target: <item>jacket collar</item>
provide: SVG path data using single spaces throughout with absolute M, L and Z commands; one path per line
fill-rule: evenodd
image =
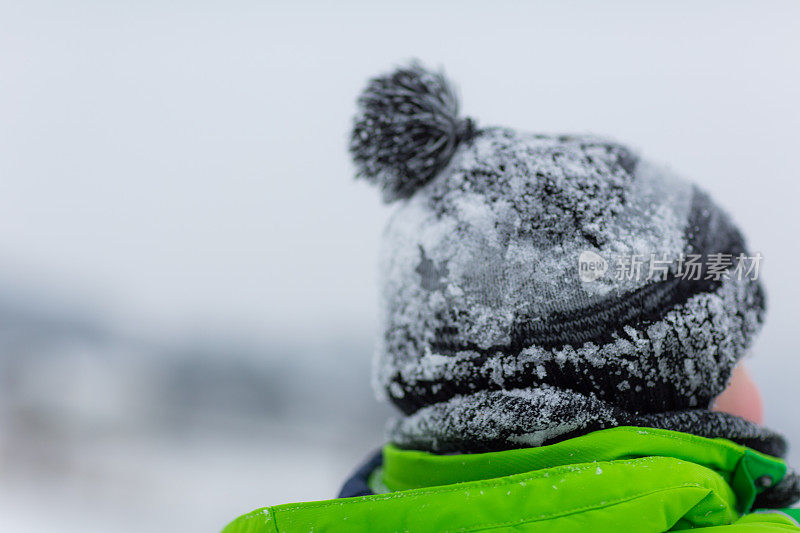
M 757 495 L 780 481 L 786 473 L 786 464 L 781 459 L 766 455 L 726 439 L 711 439 L 680 432 L 638 427 L 618 427 L 599 431 L 550 445 L 476 454 L 439 455 L 426 452 L 401 449 L 391 444 L 384 447 L 382 468 L 371 477 L 374 485 L 382 485 L 390 491 L 414 489 L 489 479 L 562 466 L 650 457 L 669 457 L 707 468 L 721 475 L 736 493 L 737 507 L 743 512 L 751 508 Z

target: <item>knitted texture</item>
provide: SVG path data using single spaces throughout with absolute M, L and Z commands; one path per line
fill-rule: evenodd
M 402 446 L 439 452 L 475 452 L 545 444 L 597 429 L 632 423 L 767 444 L 770 452 L 783 452 L 780 437 L 738 419 L 707 412 L 712 400 L 724 390 L 733 369 L 760 327 L 765 306 L 764 292 L 756 279 L 731 275 L 743 262 L 748 247 L 730 218 L 702 191 L 664 167 L 652 164 L 617 142 L 589 135 L 541 135 L 497 127 L 474 129 L 474 123 L 457 116 L 458 105 L 443 75 L 427 73 L 417 65 L 371 81 L 360 101 L 351 147 L 360 175 L 381 185 L 387 200 L 399 200 L 384 235 L 381 262 L 382 334 L 376 354 L 375 387 L 404 413 L 391 429 L 391 439 Z M 578 269 L 586 255 L 603 261 L 607 270 L 587 279 Z M 732 258 L 723 275 L 714 275 L 708 260 L 720 254 Z M 700 270 L 692 277 L 681 271 L 682 258 L 699 256 Z M 626 258 L 639 261 L 636 272 L 623 276 Z
M 724 389 L 731 371 L 759 327 L 765 302 L 759 282 L 746 279 L 691 279 L 679 277 L 676 268 L 679 255 L 724 253 L 736 256 L 745 251 L 744 240 L 728 218 L 703 192 L 665 170 L 638 159 L 625 147 L 595 138 L 533 135 L 488 128 L 460 147 L 449 166 L 396 210 L 385 233 L 382 259 L 384 328 L 377 367 L 377 384 L 403 412 L 410 414 L 423 407 L 476 391 L 558 386 L 612 401 L 628 411 L 655 412 L 707 406 Z M 579 277 L 578 258 L 587 251 L 606 258 L 642 257 L 641 272 L 649 271 L 651 258 L 668 261 L 669 269 L 660 276 L 625 279 L 610 273 L 588 283 Z

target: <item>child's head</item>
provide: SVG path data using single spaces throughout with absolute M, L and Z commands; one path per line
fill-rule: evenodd
M 414 65 L 371 81 L 361 97 L 350 149 L 361 176 L 380 185 L 387 201 L 402 200 L 386 229 L 382 257 L 383 333 L 378 351 L 376 385 L 405 415 L 395 426 L 391 437 L 401 445 L 437 451 L 481 451 L 552 442 L 580 433 L 618 425 L 638 425 L 676 429 L 723 420 L 740 432 L 750 431 L 736 419 L 709 411 L 761 324 L 765 300 L 760 284 L 750 276 L 732 275 L 747 250 L 739 230 L 705 193 L 666 169 L 642 159 L 625 145 L 589 135 L 539 135 L 498 127 L 478 129 L 472 121 L 459 118 L 456 97 L 444 78 Z

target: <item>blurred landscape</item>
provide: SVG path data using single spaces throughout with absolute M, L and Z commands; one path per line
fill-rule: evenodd
M 361 338 L 327 343 L 261 346 L 199 335 L 167 343 L 119 334 L 97 317 L 73 312 L 64 302 L 40 302 L 6 288 L 0 308 L 0 520 L 6 531 L 198 531 L 221 526 L 237 514 L 263 505 L 309 498 L 330 498 L 355 464 L 380 444 L 386 414 L 374 400 L 369 386 L 368 357 L 372 347 Z

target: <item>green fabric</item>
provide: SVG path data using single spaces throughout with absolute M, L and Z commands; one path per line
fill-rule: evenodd
M 783 477 L 786 468 L 783 462 L 723 439 L 706 439 L 676 432 L 637 428 L 616 428 L 597 432 L 549 446 L 475 455 L 437 455 L 385 447 L 382 483 L 393 492 L 361 497 L 275 506 L 254 511 L 232 522 L 223 533 L 246 533 L 312 531 L 409 531 L 434 532 L 463 531 L 568 532 L 585 530 L 655 532 L 701 527 L 710 532 L 723 528 L 725 532 L 770 531 L 800 531 L 788 515 L 777 513 L 753 513 L 740 518 L 740 509 L 748 509 L 759 490 L 754 481 L 768 475 L 775 483 Z
M 798 522 L 800 522 L 800 509 L 790 508 L 785 508 L 787 509 L 782 509 L 778 511 L 781 512 L 789 516 L 793 519 Z
M 773 483 L 783 478 L 787 467 L 783 461 L 760 453 L 725 439 L 710 439 L 673 431 L 628 427 L 620 427 L 591 433 L 552 445 L 481 454 L 459 455 L 437 455 L 424 452 L 403 450 L 391 445 L 385 446 L 382 481 L 389 490 L 396 491 L 498 477 L 556 466 L 597 461 L 621 460 L 653 456 L 671 457 L 702 465 L 722 475 L 725 481 L 732 484 L 737 493 L 742 511 L 749 510 L 756 495 L 754 481 L 763 476 L 769 476 Z

